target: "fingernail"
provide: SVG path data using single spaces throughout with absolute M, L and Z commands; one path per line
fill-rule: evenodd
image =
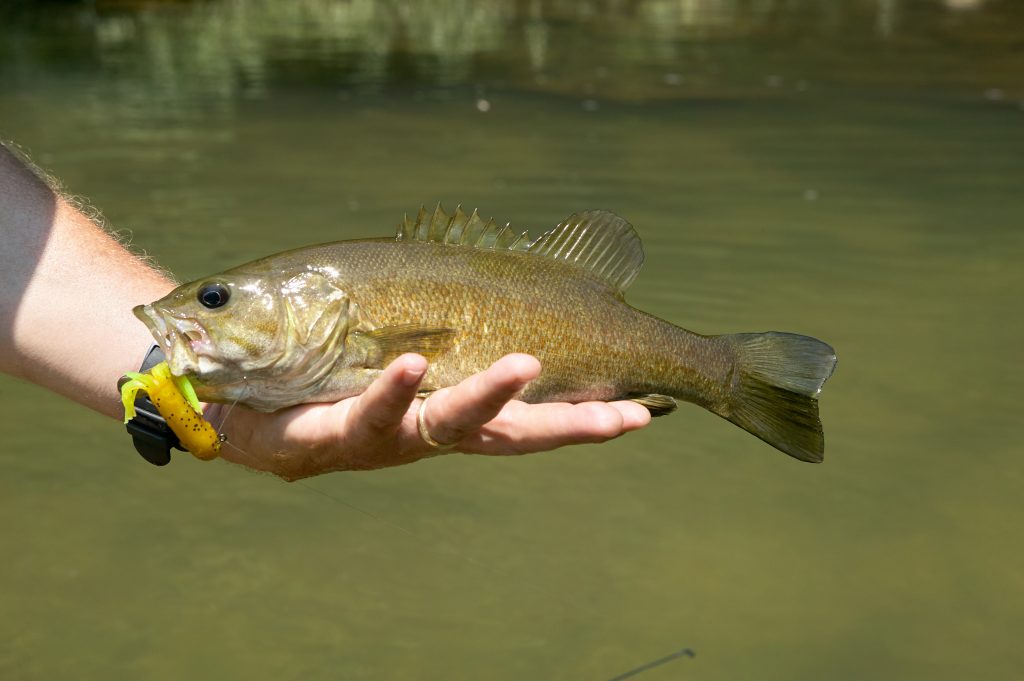
M 425 369 L 406 369 L 402 376 L 402 383 L 406 386 L 410 387 L 419 383 L 425 373 Z

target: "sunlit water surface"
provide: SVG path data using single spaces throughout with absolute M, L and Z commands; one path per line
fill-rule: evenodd
M 627 296 L 634 305 L 702 333 L 781 329 L 819 336 L 837 347 L 840 363 L 821 400 L 828 454 L 823 466 L 800 465 L 709 413 L 689 406 L 618 442 L 514 459 L 450 456 L 388 471 L 332 475 L 296 485 L 183 456 L 160 470 L 135 455 L 121 426 L 20 382 L 1 380 L 0 676 L 4 678 L 606 679 L 688 645 L 697 653 L 643 673 L 644 679 L 1019 679 L 1024 610 L 1021 322 L 1024 261 L 1024 14 L 1017 2 L 535 2 L 223 2 L 14 4 L 0 23 L 0 134 L 17 142 L 183 280 L 301 244 L 391 234 L 402 214 L 436 202 L 471 206 L 519 226 L 543 229 L 575 210 L 607 207 L 630 219 L 645 241 L 648 263 Z

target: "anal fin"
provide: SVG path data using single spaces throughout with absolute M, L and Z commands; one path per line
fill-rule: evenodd
M 665 395 L 652 393 L 650 394 L 632 394 L 627 396 L 626 399 L 636 402 L 648 409 L 653 417 L 666 415 L 675 411 L 678 406 L 674 398 Z

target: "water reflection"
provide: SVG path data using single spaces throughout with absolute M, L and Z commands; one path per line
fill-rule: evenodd
M 1024 57 L 1010 49 L 1020 33 L 1004 28 L 1015 12 L 1011 3 L 986 4 L 978 0 L 945 0 L 944 5 L 889 0 L 849 3 L 815 0 L 637 0 L 631 2 L 544 0 L 424 0 L 418 3 L 369 0 L 215 0 L 190 3 L 95 2 L 37 6 L 23 1 L 9 5 L 0 28 L 0 79 L 25 87 L 41 84 L 54 61 L 73 59 L 79 70 L 100 68 L 107 76 L 102 96 L 116 98 L 127 109 L 183 114 L 195 106 L 225 106 L 241 98 L 266 98 L 274 87 L 332 86 L 341 91 L 378 91 L 388 87 L 428 89 L 428 95 L 450 86 L 503 87 L 614 99 L 643 99 L 688 96 L 721 96 L 758 87 L 774 73 L 790 73 L 792 82 L 806 81 L 808 72 L 824 71 L 822 77 L 847 82 L 889 82 L 894 62 L 907 62 L 913 72 L 916 52 L 938 38 L 963 49 L 984 36 L 991 55 L 964 54 L 973 67 L 958 72 L 957 79 L 996 78 L 977 87 L 1008 86 L 1000 77 L 1024 66 Z M 769 46 L 763 62 L 750 59 L 749 39 Z M 878 54 L 875 39 L 893 43 L 903 50 L 900 54 Z M 971 22 L 950 20 L 971 8 Z

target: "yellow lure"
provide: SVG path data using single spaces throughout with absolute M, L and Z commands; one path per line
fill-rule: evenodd
M 125 424 L 136 415 L 134 404 L 137 393 L 141 390 L 146 392 L 160 414 L 185 448 L 200 460 L 212 460 L 220 454 L 221 438 L 209 421 L 205 420 L 194 389 L 186 377 L 172 375 L 166 362 L 161 362 L 144 374 L 133 372 L 124 374 L 130 379 L 121 387 L 121 397 L 125 412 Z

